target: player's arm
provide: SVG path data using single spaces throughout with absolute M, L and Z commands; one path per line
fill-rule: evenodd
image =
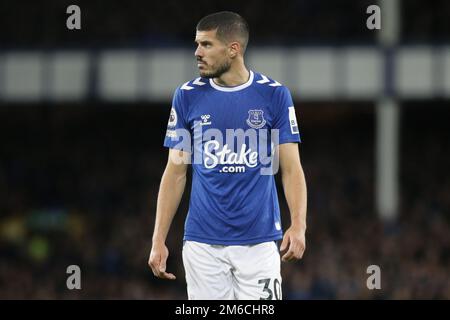
M 176 149 L 170 149 L 167 164 L 161 180 L 157 203 L 156 217 L 154 231 L 152 241 L 152 247 L 148 263 L 156 277 L 173 280 L 176 278 L 173 274 L 166 272 L 166 263 L 169 253 L 168 249 L 165 243 L 169 229 L 179 205 L 185 188 L 187 167 L 189 162 L 190 154 Z
M 291 225 L 286 231 L 284 235 L 280 250 L 282 252 L 287 249 L 286 253 L 282 257 L 282 261 L 289 261 L 302 258 L 306 246 L 305 242 L 306 222 L 307 198 L 307 191 L 305 178 L 302 166 L 300 160 L 299 149 L 297 143 L 287 143 L 279 145 L 279 156 L 283 188 L 290 212 L 291 220 Z

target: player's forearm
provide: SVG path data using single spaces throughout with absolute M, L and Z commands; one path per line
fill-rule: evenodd
M 286 172 L 282 173 L 282 180 L 284 191 L 290 212 L 291 220 L 291 224 L 298 227 L 306 230 L 306 223 L 307 201 L 307 190 L 305 178 L 303 171 L 301 167 L 295 169 L 290 172 Z
M 162 177 L 157 202 L 157 208 L 154 232 L 153 235 L 153 242 L 165 242 L 169 229 L 177 210 L 184 191 L 186 180 L 186 175 L 176 175 L 165 172 Z

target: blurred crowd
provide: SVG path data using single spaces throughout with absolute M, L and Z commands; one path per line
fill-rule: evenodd
M 169 108 L 158 105 L 91 105 L 17 106 L 0 108 L 0 292 L 0 299 L 187 299 L 181 256 L 183 226 L 190 190 L 188 185 L 167 240 L 170 253 L 167 269 L 178 277 L 172 282 L 155 279 L 147 265 L 151 242 L 159 182 L 166 162 L 167 150 L 162 145 Z M 449 115 L 448 108 L 407 106 L 402 109 L 401 150 L 401 202 L 398 221 L 382 222 L 374 211 L 374 112 L 371 104 L 339 106 L 319 103 L 298 107 L 303 142 L 300 151 L 308 186 L 308 217 L 307 248 L 303 259 L 295 263 L 282 263 L 284 299 L 450 299 L 450 183 L 447 178 L 450 141 L 445 122 Z M 68 265 L 78 265 L 81 270 L 81 290 L 68 290 L 66 285 Z M 369 290 L 366 285 L 369 265 L 379 265 L 381 272 L 381 290 Z M 289 224 L 287 206 L 279 183 L 279 193 L 285 229 Z
M 229 10 L 238 12 L 248 20 L 251 32 L 250 44 L 275 45 L 295 45 L 305 43 L 331 44 L 352 43 L 376 43 L 377 33 L 367 29 L 366 20 L 369 16 L 366 12 L 367 7 L 378 2 L 371 0 L 336 0 L 294 0 L 278 2 L 245 1 L 231 0 L 225 2 L 205 0 L 189 1 L 170 0 L 162 1 L 153 1 L 135 0 L 126 2 L 118 0 L 103 1 L 79 0 L 49 0 L 36 2 L 11 0 L 0 2 L 0 43 L 4 46 L 34 47 L 97 46 L 150 46 L 192 44 L 196 23 L 205 15 L 216 11 Z M 403 40 L 413 42 L 438 42 L 450 40 L 450 23 L 447 18 L 450 13 L 450 3 L 444 0 L 429 1 L 421 0 L 400 1 L 402 22 L 399 29 Z M 66 28 L 67 6 L 77 4 L 81 10 L 81 30 L 71 31 Z

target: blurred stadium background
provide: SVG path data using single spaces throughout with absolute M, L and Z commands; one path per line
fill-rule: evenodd
M 174 88 L 196 76 L 193 40 L 197 21 L 206 14 L 221 10 L 237 11 L 249 21 L 251 32 L 247 61 L 249 67 L 278 80 L 289 87 L 294 97 L 303 140 L 300 150 L 309 190 L 307 248 L 303 261 L 283 265 L 283 293 L 285 299 L 450 299 L 450 129 L 450 2 L 442 0 L 368 1 L 297 0 L 269 2 L 255 1 L 133 1 L 35 1 L 5 0 L 0 6 L 0 299 L 186 299 L 184 275 L 181 260 L 182 231 L 190 190 L 186 190 L 167 242 L 170 252 L 168 269 L 179 277 L 174 283 L 155 279 L 146 264 L 151 245 L 158 187 L 168 153 L 162 146 Z M 66 267 L 75 264 L 82 268 L 82 291 L 66 289 Z M 69 31 L 66 27 L 66 9 L 72 3 L 81 7 L 81 30 Z M 367 30 L 366 23 L 368 5 L 382 5 L 381 30 Z M 366 267 L 373 264 L 381 267 L 381 290 L 368 290 Z M 289 220 L 281 185 L 279 189 L 285 225 Z

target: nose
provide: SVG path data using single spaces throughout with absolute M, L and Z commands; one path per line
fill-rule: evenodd
M 201 47 L 202 46 L 198 46 L 196 50 L 195 51 L 194 56 L 195 54 L 196 58 L 201 58 L 203 57 L 203 53 Z

